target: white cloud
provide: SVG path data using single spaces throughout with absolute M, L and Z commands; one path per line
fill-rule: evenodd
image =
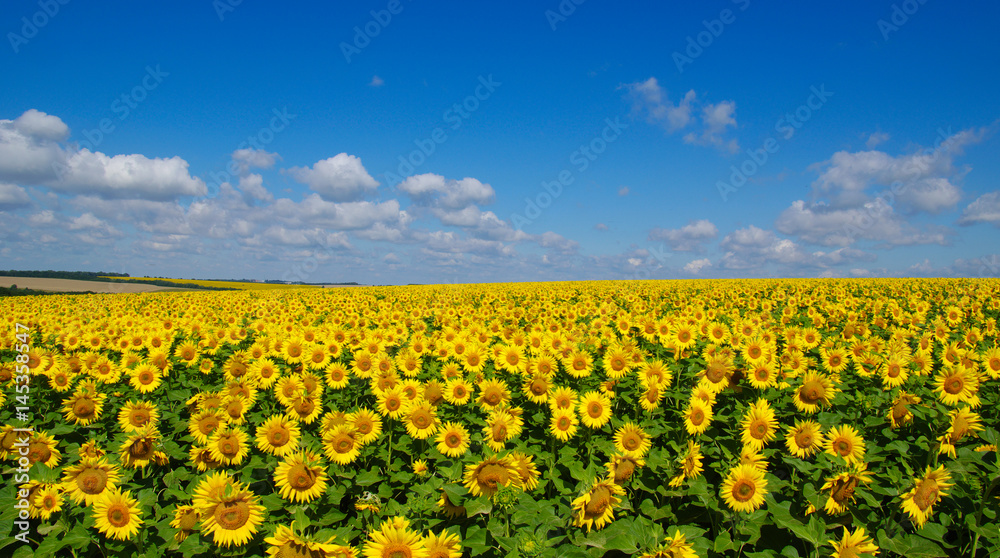
M 865 203 L 861 208 L 835 208 L 822 203 L 809 204 L 801 200 L 795 201 L 779 215 L 775 222 L 776 229 L 784 234 L 796 236 L 806 242 L 827 246 L 849 246 L 862 239 L 872 240 L 891 245 L 947 244 L 949 239 L 943 229 L 929 228 L 922 232 L 903 220 L 888 203 L 880 200 Z
M 208 189 L 202 179 L 190 176 L 187 162 L 179 157 L 149 159 L 139 154 L 108 156 L 103 153 L 82 149 L 69 155 L 59 172 L 58 180 L 47 184 L 51 189 L 68 193 L 97 195 L 109 198 L 141 198 L 155 200 L 165 200 L 185 196 L 204 196 Z
M 609 228 L 606 224 L 602 223 L 597 223 L 594 228 L 597 230 L 601 231 L 605 231 L 609 230 Z
M 460 180 L 448 179 L 440 175 L 429 173 L 409 177 L 397 187 L 411 197 L 414 201 L 423 205 L 434 205 L 450 209 L 461 209 L 473 204 L 488 204 L 493 202 L 495 191 L 489 184 L 485 184 L 474 178 L 467 177 Z
M 964 209 L 958 222 L 962 225 L 968 225 L 980 222 L 991 223 L 996 226 L 1000 226 L 1000 191 L 994 191 L 982 195 L 970 204 Z
M 0 183 L 0 211 L 22 207 L 30 204 L 31 200 L 24 188 L 14 184 Z
M 702 270 L 708 267 L 712 266 L 710 260 L 706 259 L 697 259 L 699 260 L 694 260 L 685 265 L 683 269 L 687 272 L 693 274 L 698 274 Z
M 695 145 L 711 146 L 732 152 L 738 151 L 739 145 L 735 139 L 726 140 L 723 136 L 729 128 L 737 128 L 735 116 L 736 105 L 734 101 L 727 100 L 716 103 L 700 103 L 695 90 L 689 90 L 676 105 L 670 100 L 666 92 L 659 84 L 655 77 L 650 77 L 646 81 L 627 84 L 621 86 L 628 91 L 627 96 L 631 101 L 633 113 L 639 115 L 645 114 L 647 121 L 663 127 L 669 134 L 699 123 L 699 119 L 695 114 L 696 109 L 701 105 L 700 131 L 696 130 L 685 134 L 683 142 Z
M 297 181 L 306 184 L 326 200 L 339 202 L 360 200 L 367 194 L 375 191 L 379 184 L 364 168 L 360 158 L 345 153 L 341 153 L 333 157 L 316 162 L 312 168 L 306 167 L 293 167 L 287 171 Z
M 372 79 L 369 84 L 370 86 L 375 87 L 379 87 L 383 85 L 385 83 L 383 79 L 377 75 L 374 75 Z
M 739 150 L 738 142 L 734 139 L 726 140 L 722 137 L 728 127 L 737 128 L 735 116 L 736 103 L 732 101 L 724 101 L 714 104 L 707 104 L 702 110 L 704 129 L 700 134 L 691 133 L 684 135 L 684 143 L 721 148 L 733 153 Z
M 871 149 L 882 143 L 889 140 L 891 136 L 887 133 L 881 132 L 875 132 L 870 135 L 866 141 L 866 147 Z
M 40 140 L 59 141 L 65 140 L 69 134 L 69 127 L 59 118 L 34 109 L 30 109 L 13 121 L 13 126 L 23 134 Z
M 263 201 L 273 201 L 275 197 L 263 185 L 263 177 L 259 174 L 250 174 L 239 177 L 239 189 L 252 199 Z
M 256 149 L 251 147 L 234 151 L 231 155 L 232 160 L 239 163 L 240 175 L 252 168 L 268 169 L 274 166 L 275 162 L 281 159 L 280 155 L 261 149 Z
M 618 189 L 617 194 L 622 197 L 626 196 L 630 193 L 630 189 L 626 186 L 623 186 Z
M 715 225 L 708 220 L 704 220 L 692 221 L 679 229 L 666 229 L 656 228 L 649 232 L 649 239 L 667 242 L 673 251 L 701 251 L 703 243 L 714 238 L 718 235 L 718 230 Z

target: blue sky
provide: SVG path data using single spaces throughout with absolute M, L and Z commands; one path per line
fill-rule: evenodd
M 997 93 L 1000 44 L 993 30 L 1000 6 L 963 7 L 935 0 L 775 6 L 752 0 L 728 0 L 675 6 L 587 1 L 515 2 L 483 6 L 410 0 L 327 4 L 215 1 L 117 6 L 10 1 L 0 17 L 0 72 L 0 269 L 99 270 L 190 278 L 247 278 L 387 284 L 546 280 L 802 276 L 1000 276 L 1000 98 Z

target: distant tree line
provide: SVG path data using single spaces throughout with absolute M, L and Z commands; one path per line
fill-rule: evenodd
M 28 296 L 51 295 L 64 295 L 87 294 L 96 294 L 91 291 L 81 292 L 62 292 L 46 291 L 23 288 L 18 288 L 15 284 L 10 287 L 0 287 L 0 298 L 16 296 Z

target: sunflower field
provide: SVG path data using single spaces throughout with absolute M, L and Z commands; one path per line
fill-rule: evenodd
M 998 466 L 1000 281 L 989 279 L 876 279 L 592 282 L 49 296 L 1 299 L 0 369 L 0 556 L 145 557 L 275 556 L 360 558 L 557 557 L 798 557 L 817 556 L 994 557 L 1000 555 L 1000 470 Z

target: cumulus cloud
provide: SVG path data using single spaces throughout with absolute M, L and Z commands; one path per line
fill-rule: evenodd
M 0 180 L 24 184 L 43 185 L 54 191 L 77 194 L 92 194 L 112 198 L 134 198 L 169 199 L 181 196 L 201 196 L 208 190 L 203 181 L 190 175 L 187 162 L 179 157 L 150 159 L 140 154 L 124 154 L 109 156 L 103 153 L 59 145 L 69 134 L 69 128 L 57 117 L 32 109 L 13 120 L 0 120 Z
M 692 274 L 698 274 L 704 269 L 712 266 L 710 260 L 706 259 L 697 259 L 699 260 L 694 260 L 686 264 L 683 269 L 685 271 Z
M 684 143 L 706 146 L 713 146 L 734 153 L 739 150 L 739 143 L 734 139 L 726 140 L 722 137 L 728 128 L 737 128 L 737 123 L 735 117 L 735 101 L 723 101 L 718 103 L 706 105 L 702 111 L 702 120 L 704 127 L 700 135 L 693 132 L 684 135 Z
M 708 220 L 703 219 L 689 222 L 686 226 L 676 229 L 668 229 L 656 228 L 649 232 L 649 239 L 655 241 L 666 241 L 674 251 L 702 251 L 704 243 L 718 236 L 718 230 L 714 224 Z
M 333 157 L 316 162 L 312 167 L 293 167 L 287 171 L 294 179 L 301 183 L 306 184 L 326 200 L 338 202 L 359 200 L 376 190 L 379 184 L 365 169 L 360 158 L 346 153 L 341 153 Z
M 630 190 L 627 186 L 623 186 L 618 189 L 617 194 L 622 197 L 629 195 L 630 191 Z
M 26 206 L 30 204 L 31 200 L 24 188 L 14 184 L 0 183 L 0 211 L 6 210 L 10 210 Z
M 239 173 L 242 174 L 253 168 L 268 169 L 274 166 L 277 160 L 281 159 L 280 155 L 261 149 L 256 149 L 251 147 L 234 151 L 231 155 L 232 160 L 238 162 Z
M 661 126 L 670 134 L 687 128 L 693 125 L 700 128 L 686 134 L 683 139 L 687 143 L 697 145 L 712 146 L 732 152 L 738 151 L 739 145 L 735 139 L 726 140 L 723 136 L 729 128 L 737 128 L 737 122 L 735 118 L 736 105 L 734 101 L 728 100 L 715 103 L 705 103 L 699 100 L 695 90 L 690 90 L 675 104 L 654 76 L 644 81 L 626 84 L 622 86 L 627 92 L 626 97 L 631 101 L 633 114 L 644 115 L 648 122 Z M 700 106 L 700 120 L 697 114 Z
M 947 244 L 950 236 L 944 228 L 930 227 L 922 231 L 906 222 L 887 202 L 879 198 L 860 207 L 846 209 L 831 207 L 823 203 L 811 204 L 798 200 L 780 214 L 775 223 L 776 229 L 784 234 L 796 236 L 807 242 L 827 246 L 849 246 L 862 239 L 873 240 L 890 245 Z
M 609 230 L 609 228 L 606 224 L 602 223 L 598 223 L 593 227 L 597 230 L 601 231 L 605 231 Z
M 461 209 L 473 204 L 488 204 L 493 202 L 495 191 L 489 184 L 485 184 L 474 178 L 467 177 L 460 180 L 448 179 L 440 175 L 429 173 L 409 177 L 398 186 L 399 190 L 407 194 L 414 202 L 424 205 L 432 205 L 450 209 Z
M 990 223 L 996 226 L 1000 226 L 1000 191 L 994 191 L 982 195 L 965 208 L 958 222 L 961 225 L 969 225 L 981 222 Z

